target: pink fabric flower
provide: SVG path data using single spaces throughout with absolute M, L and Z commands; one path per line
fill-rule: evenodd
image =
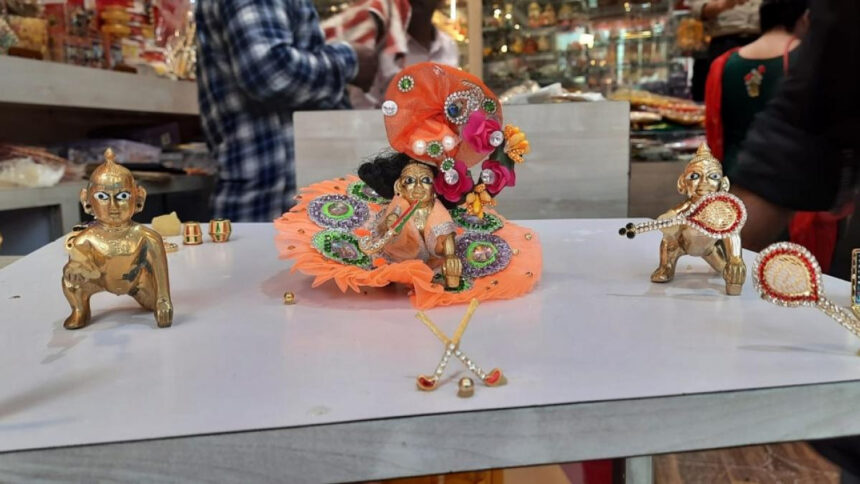
M 449 184 L 444 171 L 439 171 L 434 181 L 434 186 L 436 193 L 451 202 L 459 202 L 464 194 L 471 190 L 473 186 L 473 181 L 467 172 L 467 167 L 462 161 L 456 161 L 452 170 L 456 175 L 456 182 Z
M 494 160 L 487 160 L 482 165 L 482 174 L 484 170 L 489 170 L 492 174 L 490 182 L 482 180 L 485 184 L 488 192 L 494 196 L 500 192 L 503 188 L 508 186 L 512 187 L 515 186 L 516 176 L 514 171 Z
M 488 117 L 481 109 L 471 114 L 462 129 L 461 135 L 462 139 L 470 145 L 473 150 L 483 155 L 491 153 L 495 148 L 490 143 L 490 136 L 493 132 L 502 130 L 500 124 L 495 120 Z

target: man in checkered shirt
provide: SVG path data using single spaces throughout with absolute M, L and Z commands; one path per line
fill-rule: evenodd
M 213 203 L 215 216 L 238 221 L 271 221 L 291 207 L 295 189 L 294 150 L 292 115 L 297 110 L 350 108 L 345 88 L 348 82 L 367 90 L 376 74 L 376 56 L 370 48 L 345 44 L 325 44 L 315 8 L 309 0 L 200 0 L 196 6 L 199 99 L 203 127 L 209 150 L 221 166 Z

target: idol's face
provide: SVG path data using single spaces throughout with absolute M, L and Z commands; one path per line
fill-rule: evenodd
M 94 217 L 101 222 L 108 225 L 122 225 L 128 223 L 137 210 L 137 192 L 132 176 L 120 176 L 102 175 L 93 180 L 87 191 L 87 203 L 91 206 Z
M 684 173 L 683 185 L 685 194 L 690 198 L 698 198 L 710 193 L 714 193 L 720 190 L 723 176 L 722 170 L 719 165 L 712 163 L 696 163 L 688 166 Z
M 120 188 L 100 186 L 96 186 L 90 191 L 89 202 L 92 207 L 94 218 L 109 225 L 120 225 L 130 220 L 135 211 L 135 203 L 133 191 L 124 188 Z
M 430 167 L 421 163 L 411 163 L 403 169 L 400 177 L 397 182 L 399 189 L 397 190 L 407 201 L 412 202 L 426 203 L 432 200 L 434 195 L 433 184 L 433 173 Z

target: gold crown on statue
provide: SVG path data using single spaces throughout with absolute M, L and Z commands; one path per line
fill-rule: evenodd
M 718 167 L 722 170 L 722 165 L 720 161 L 714 157 L 710 149 L 706 143 L 702 143 L 697 150 L 696 155 L 689 161 L 688 166 L 696 164 L 701 164 L 712 165 Z

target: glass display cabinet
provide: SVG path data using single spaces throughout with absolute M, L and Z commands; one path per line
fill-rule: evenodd
M 673 58 L 677 55 L 672 4 L 665 0 L 645 2 L 606 0 L 510 0 L 484 2 L 482 24 L 483 35 L 484 79 L 493 89 L 504 89 L 530 79 L 543 85 L 559 82 L 569 90 L 595 91 L 606 93 L 621 87 L 654 83 L 667 83 L 677 67 L 673 68 Z

